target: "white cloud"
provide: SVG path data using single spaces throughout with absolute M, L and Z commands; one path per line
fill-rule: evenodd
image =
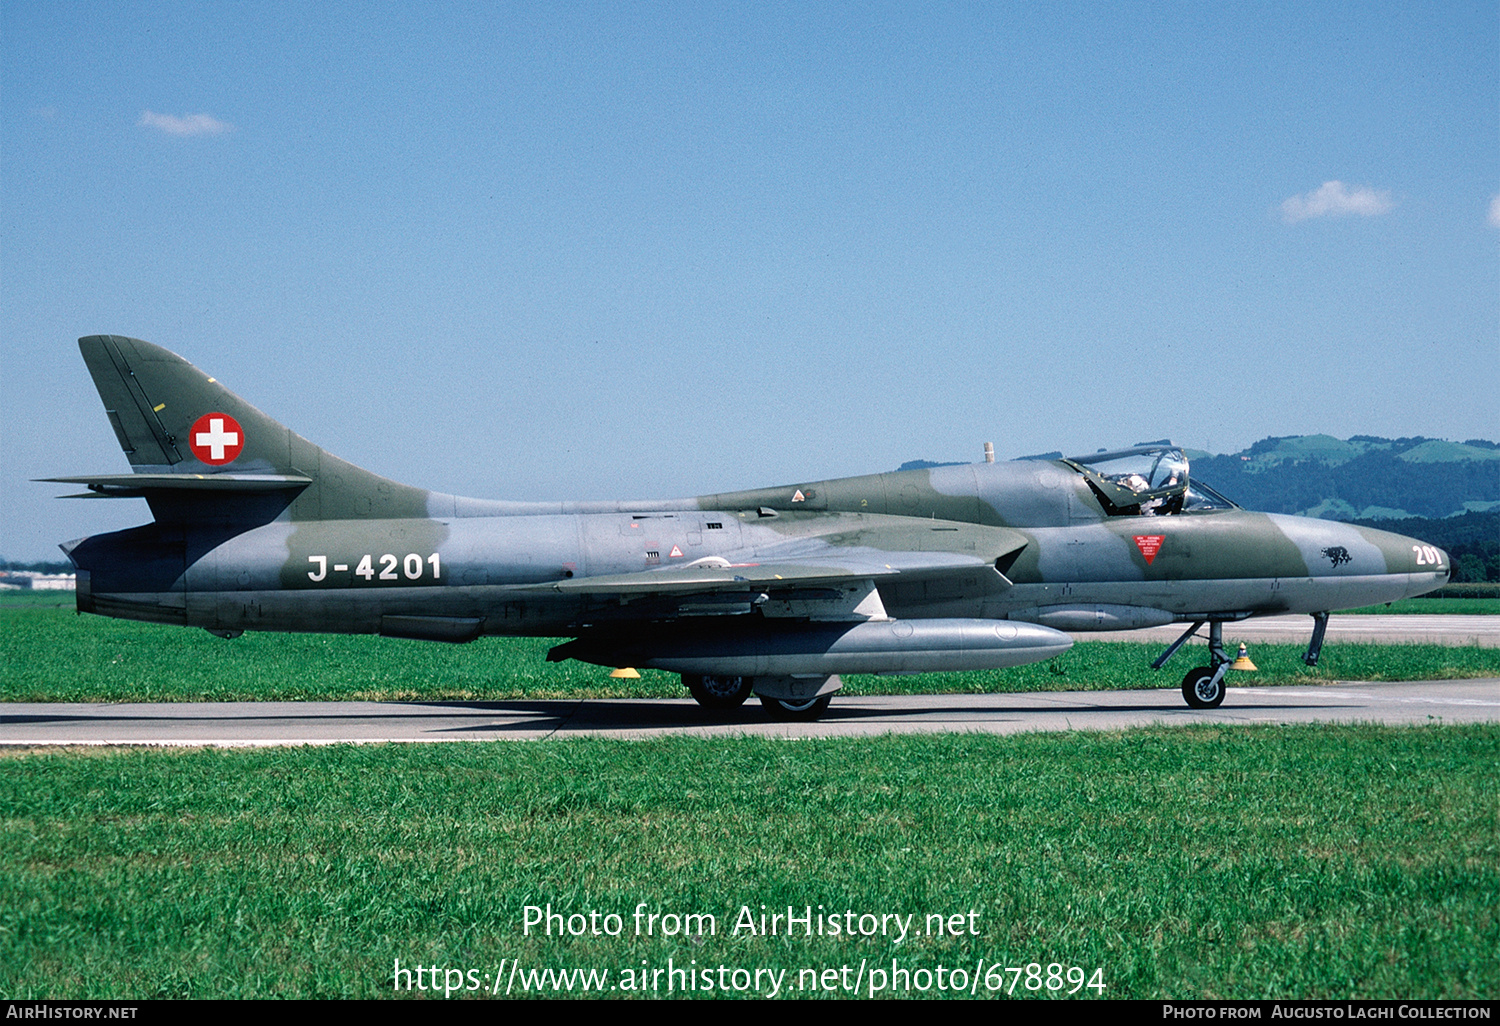
M 1497 194 L 1492 200 L 1489 206 L 1488 217 L 1488 223 L 1493 226 L 1500 227 L 1500 194 Z
M 234 125 L 216 119 L 206 114 L 194 114 L 181 117 L 155 113 L 148 110 L 143 112 L 138 122 L 138 126 L 157 129 L 168 134 L 181 136 L 212 135 L 222 134 L 234 130 Z
M 1281 207 L 1284 220 L 1289 224 L 1312 218 L 1355 214 L 1367 217 L 1388 213 L 1395 205 L 1388 191 L 1380 191 L 1361 186 L 1351 188 L 1339 181 L 1328 181 L 1315 191 L 1287 198 Z

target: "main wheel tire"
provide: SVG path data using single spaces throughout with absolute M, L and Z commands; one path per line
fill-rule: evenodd
M 808 722 L 818 720 L 827 709 L 833 696 L 829 694 L 802 701 L 795 701 L 776 699 L 761 695 L 760 700 L 771 719 L 783 722 Z
M 1222 675 L 1215 681 L 1216 668 L 1212 667 L 1200 667 L 1189 671 L 1184 678 L 1182 684 L 1182 694 L 1188 706 L 1195 709 L 1209 709 L 1218 707 L 1224 700 L 1227 689 Z
M 717 676 L 683 675 L 682 679 L 692 696 L 703 708 L 713 710 L 729 710 L 741 706 L 752 692 L 754 678 L 739 676 Z

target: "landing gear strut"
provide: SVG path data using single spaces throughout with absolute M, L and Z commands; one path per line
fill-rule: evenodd
M 1191 669 L 1182 680 L 1182 692 L 1188 706 L 1197 709 L 1217 708 L 1223 701 L 1227 690 L 1224 680 L 1230 661 L 1224 651 L 1222 637 L 1223 620 L 1200 620 L 1193 623 L 1191 627 L 1159 657 L 1152 664 L 1152 669 L 1160 669 L 1175 652 L 1207 622 L 1209 626 L 1209 649 L 1211 666 Z
M 1222 621 L 1215 620 L 1209 622 L 1209 649 L 1211 666 L 1192 669 L 1185 675 L 1182 685 L 1183 696 L 1188 706 L 1197 709 L 1217 708 L 1223 701 L 1227 690 L 1224 680 L 1230 661 L 1224 651 L 1222 637 Z
M 1182 645 L 1195 635 L 1205 623 L 1209 623 L 1209 642 L 1210 666 L 1191 669 L 1182 680 L 1182 693 L 1187 704 L 1194 709 L 1216 708 L 1223 702 L 1227 690 L 1223 680 L 1231 662 L 1223 649 L 1222 632 L 1223 620 L 1202 619 L 1195 622 L 1151 664 L 1153 669 L 1160 669 Z M 1317 666 L 1323 644 L 1328 623 L 1328 611 L 1312 613 L 1314 627 L 1308 648 L 1302 657 L 1305 664 L 1311 667 Z
M 1317 666 L 1328 622 L 1328 611 L 1311 614 L 1314 620 L 1314 628 L 1307 651 L 1303 655 L 1303 662 L 1310 667 Z

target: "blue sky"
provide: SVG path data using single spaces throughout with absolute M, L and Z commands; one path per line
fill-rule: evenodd
M 0 556 L 53 559 L 57 541 L 146 521 L 141 501 L 65 502 L 30 477 L 126 469 L 73 340 L 96 331 L 132 335 L 170 347 L 324 448 L 396 479 L 461 494 L 524 499 L 672 496 L 890 469 L 907 459 L 977 459 L 987 439 L 1003 458 L 1047 450 L 1084 451 L 1161 437 L 1228 452 L 1271 434 L 1500 436 L 1500 7 L 1493 3 L 674 5 L 2 3 L 0 28 Z

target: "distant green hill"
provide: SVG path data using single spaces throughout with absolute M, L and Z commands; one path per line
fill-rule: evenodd
M 1448 552 L 1455 568 L 1454 581 L 1462 583 L 1500 581 L 1500 511 L 1479 513 L 1475 512 L 1438 519 L 1414 518 L 1396 520 L 1384 519 L 1363 519 L 1352 521 L 1358 524 L 1409 536 L 1439 546 Z
M 1459 443 L 1422 437 L 1391 439 L 1362 435 L 1343 440 L 1324 435 L 1266 438 L 1237 454 L 1191 456 L 1191 474 L 1247 508 L 1344 520 L 1365 519 L 1439 518 L 1500 508 L 1500 445 L 1480 438 Z

